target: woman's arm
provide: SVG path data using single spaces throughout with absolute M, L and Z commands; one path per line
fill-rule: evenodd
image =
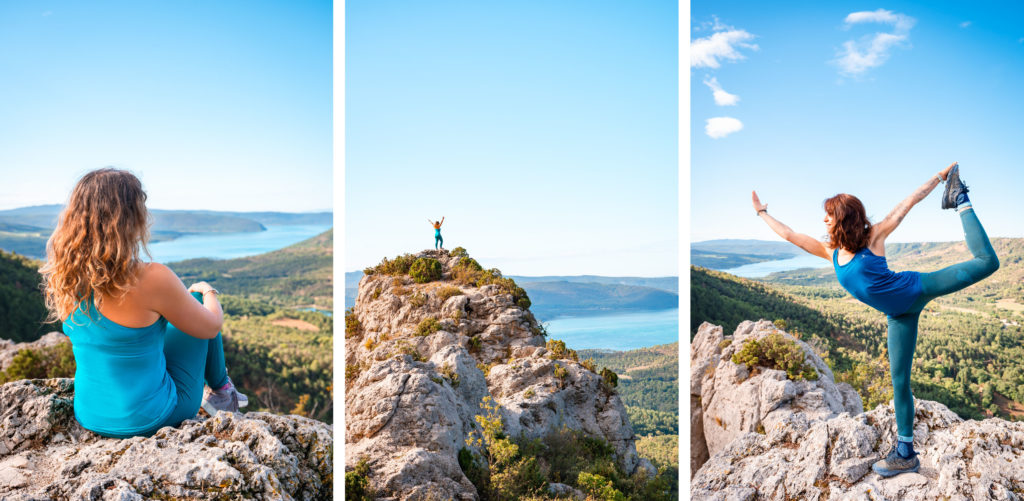
M 902 201 L 881 221 L 873 226 L 871 238 L 873 244 L 884 241 L 898 226 L 909 212 L 913 206 L 924 199 L 939 184 L 940 179 L 945 180 L 953 167 L 957 165 L 956 161 L 927 181 L 911 194 Z
M 755 191 L 752 194 L 752 200 L 754 208 L 758 212 L 758 216 L 767 223 L 772 230 L 781 237 L 811 254 L 822 258 L 831 261 L 831 257 L 825 244 L 808 235 L 795 232 L 785 224 L 777 220 L 767 213 L 767 205 L 761 203 Z
M 200 282 L 187 289 L 174 272 L 162 264 L 150 263 L 140 282 L 140 297 L 145 298 L 147 306 L 161 315 L 170 323 L 188 335 L 201 339 L 215 338 L 223 323 L 223 312 L 215 294 L 211 292 L 213 288 L 204 282 Z M 191 295 L 190 290 L 204 293 L 204 302 L 200 303 Z
M 441 222 L 440 220 L 439 224 L 443 224 L 445 218 L 444 217 L 443 215 Z

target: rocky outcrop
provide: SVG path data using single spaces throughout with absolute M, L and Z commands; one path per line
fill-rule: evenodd
M 239 414 L 223 412 L 205 419 L 188 420 L 177 427 L 164 427 L 154 435 L 121 440 L 101 437 L 80 427 L 73 415 L 73 380 L 69 379 L 20 380 L 0 386 L 0 500 L 72 499 L 77 500 L 203 499 L 327 500 L 332 498 L 332 462 L 333 444 L 330 425 L 311 419 L 258 412 Z
M 478 499 L 476 489 L 463 473 L 456 458 L 470 432 L 476 429 L 483 399 L 490 396 L 500 407 L 508 436 L 541 437 L 565 426 L 606 440 L 614 447 L 619 465 L 630 474 L 641 465 L 654 471 L 636 452 L 634 434 L 620 397 L 602 383 L 602 377 L 572 360 L 550 356 L 541 328 L 529 310 L 516 304 L 512 296 L 497 285 L 474 286 L 458 285 L 453 279 L 453 268 L 459 259 L 445 251 L 425 251 L 416 256 L 437 259 L 442 267 L 442 279 L 417 285 L 410 277 L 372 274 L 362 277 L 352 314 L 359 325 L 346 335 L 346 465 L 351 468 L 363 459 L 369 467 L 371 488 L 385 499 Z M 423 329 L 431 320 L 436 320 L 435 329 Z
M 982 421 L 963 420 L 940 403 L 916 399 L 914 442 L 922 463 L 921 471 L 885 479 L 871 471 L 871 465 L 888 453 L 895 436 L 896 425 L 891 403 L 863 413 L 859 397 L 845 384 L 834 385 L 830 371 L 810 347 L 784 334 L 804 349 L 808 362 L 817 369 L 820 377 L 816 383 L 787 381 L 781 371 L 762 370 L 758 375 L 743 379 L 742 370 L 728 359 L 746 341 L 778 331 L 770 322 L 742 322 L 729 343 L 718 326 L 702 325 L 691 347 L 691 369 L 703 375 L 691 389 L 691 399 L 700 394 L 702 417 L 700 430 L 709 438 L 705 445 L 709 458 L 696 469 L 691 484 L 691 499 L 720 500 L 774 500 L 803 499 L 842 500 L 1020 499 L 1024 492 L 1024 422 L 1009 422 L 995 418 Z M 726 423 L 722 431 L 715 430 L 719 420 Z M 697 463 L 695 454 L 691 453 L 691 467 Z M 730 425 L 740 429 L 728 435 Z M 751 419 L 760 423 L 750 430 Z M 717 404 L 727 400 L 732 407 Z M 786 381 L 795 386 L 786 390 Z M 691 442 L 699 440 L 694 432 Z
M 60 332 L 51 332 L 32 342 L 15 343 L 9 340 L 4 339 L 0 339 L 0 371 L 7 369 L 16 354 L 23 349 L 38 350 L 60 344 L 68 341 L 67 336 Z

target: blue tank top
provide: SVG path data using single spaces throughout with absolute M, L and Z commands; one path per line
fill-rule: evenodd
M 861 248 L 845 266 L 838 263 L 838 248 L 833 253 L 833 261 L 838 281 L 851 295 L 868 305 L 891 316 L 897 316 L 906 312 L 923 292 L 919 272 L 908 271 L 896 273 L 889 269 L 885 257 L 876 255 L 866 248 Z
M 95 306 L 93 300 L 88 300 L 88 315 L 80 306 L 63 324 L 63 329 L 71 341 L 76 364 L 74 402 L 74 415 L 82 426 L 101 435 L 119 438 L 151 434 L 157 430 L 178 404 L 175 386 L 166 369 L 166 361 L 163 350 L 165 330 L 169 323 L 162 317 L 149 327 L 133 328 L 122 326 L 104 317 Z
M 435 228 L 435 237 L 440 237 L 441 233 L 441 232 L 440 228 Z

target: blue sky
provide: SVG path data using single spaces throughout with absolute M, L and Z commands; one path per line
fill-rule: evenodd
M 824 235 L 822 200 L 840 191 L 860 196 L 873 220 L 880 220 L 899 202 L 940 169 L 957 160 L 979 216 L 990 236 L 1023 237 L 1021 190 L 1024 185 L 1024 142 L 1020 123 L 1024 107 L 1024 6 L 1006 8 L 1012 3 L 898 2 L 867 4 L 859 2 L 691 2 L 691 239 L 697 241 L 718 238 L 779 239 L 753 212 L 749 192 L 755 188 L 772 214 L 795 230 L 819 238 Z M 952 212 L 939 210 L 942 185 L 914 209 L 890 238 L 892 242 L 961 240 L 963 236 L 959 221 Z
M 152 208 L 184 209 L 312 211 L 332 209 L 332 6 L 330 1 L 298 2 L 187 1 L 183 2 L 79 2 L 75 1 L 0 2 L 0 209 L 64 202 L 78 177 L 88 170 L 109 165 L 130 169 L 142 178 Z
M 678 195 L 677 116 L 678 100 L 677 7 L 675 2 L 548 1 L 498 2 L 389 2 L 349 0 L 346 9 L 346 270 L 360 269 L 383 258 L 433 247 L 433 231 L 427 220 L 446 217 L 442 232 L 447 247 L 463 246 L 485 266 L 499 268 L 508 275 L 583 274 L 660 276 L 677 274 Z

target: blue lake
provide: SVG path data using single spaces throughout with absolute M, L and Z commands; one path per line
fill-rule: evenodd
M 831 267 L 830 263 L 819 257 L 808 254 L 793 257 L 793 258 L 755 263 L 729 269 L 720 270 L 740 277 L 749 278 L 761 278 L 775 272 L 787 271 L 802 268 L 826 268 Z
M 190 235 L 167 241 L 152 243 L 148 246 L 154 261 L 162 263 L 172 262 L 195 258 L 204 258 L 227 259 L 255 255 L 280 249 L 317 235 L 329 229 L 330 225 L 286 225 L 268 226 L 266 231 L 258 232 L 197 235 Z
M 549 334 L 548 338 L 562 340 L 571 349 L 597 349 L 628 350 L 679 341 L 679 309 L 671 309 L 609 315 L 573 317 L 562 317 L 544 323 Z

